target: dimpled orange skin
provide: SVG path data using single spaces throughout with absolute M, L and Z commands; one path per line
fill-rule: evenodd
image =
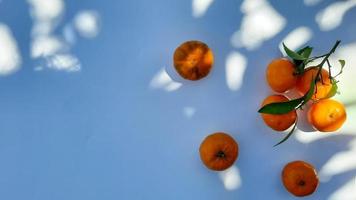
M 295 65 L 290 61 L 286 59 L 282 58 L 272 60 L 269 64 L 266 71 L 266 79 L 268 83 L 272 90 L 276 92 L 282 93 L 287 91 L 295 87 L 297 79 L 297 76 L 293 73 L 295 73 Z
M 233 165 L 236 160 L 238 156 L 238 145 L 234 139 L 229 135 L 225 133 L 219 132 L 207 136 L 201 144 L 199 150 L 201 159 L 205 166 L 212 170 L 221 171 L 226 169 Z
M 198 41 L 187 41 L 179 46 L 175 51 L 173 60 L 174 62 L 174 66 L 176 70 L 184 79 L 193 80 L 198 80 L 206 77 L 209 73 L 213 65 L 214 59 L 213 53 L 209 47 L 205 43 Z
M 292 126 L 295 122 L 297 117 L 297 114 L 295 110 L 292 111 L 288 113 L 279 115 L 269 114 L 265 114 L 263 113 L 261 114 L 262 118 L 266 124 L 268 126 L 274 130 L 279 131 L 283 131 L 287 129 Z M 263 101 L 262 106 L 272 103 L 279 102 L 284 102 L 289 100 L 288 98 L 282 95 L 273 95 L 269 96 Z
M 316 189 L 319 183 L 319 181 L 316 170 L 315 169 L 312 165 L 306 162 L 302 161 L 294 161 L 289 163 L 284 167 L 284 168 L 282 172 L 282 181 L 286 189 L 291 193 L 296 196 L 301 197 L 309 195 L 313 193 Z
M 311 99 L 315 100 L 322 99 L 327 97 L 332 87 L 332 83 L 329 77 L 329 74 L 327 70 L 323 69 L 322 69 L 321 73 L 323 81 L 318 81 L 316 85 L 315 86 L 315 92 Z M 303 75 L 298 78 L 296 86 L 301 95 L 303 95 L 309 91 L 312 78 L 316 77 L 318 70 L 318 69 L 314 67 L 306 70 L 303 74 Z
M 308 119 L 309 123 L 313 125 L 313 127 L 319 131 L 324 132 L 332 132 L 338 130 L 343 124 L 346 120 L 347 116 L 344 105 L 337 101 L 332 99 L 323 99 L 312 105 L 308 112 Z

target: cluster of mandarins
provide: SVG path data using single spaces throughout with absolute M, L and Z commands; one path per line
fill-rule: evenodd
M 335 83 L 328 70 L 321 68 L 320 74 L 320 78 L 318 77 L 314 88 L 314 92 L 311 97 L 312 104 L 309 109 L 308 114 L 308 122 L 317 130 L 323 132 L 332 132 L 338 130 L 346 120 L 346 112 L 343 104 L 330 98 L 335 94 Z M 302 73 L 296 75 L 296 65 L 292 61 L 285 58 L 278 58 L 269 63 L 266 72 L 266 79 L 271 89 L 279 94 L 269 96 L 263 101 L 262 106 L 272 103 L 290 101 L 283 93 L 295 88 L 302 97 L 310 90 L 310 84 L 317 75 L 319 68 L 314 66 L 306 68 Z M 262 117 L 267 126 L 277 131 L 283 131 L 289 128 L 296 123 L 297 117 L 296 108 L 286 114 L 269 114 L 261 113 Z
M 296 74 L 297 67 L 292 61 L 282 58 L 272 61 L 268 66 L 266 74 L 268 83 L 273 90 L 279 93 L 283 93 L 291 89 L 296 87 L 302 96 L 300 99 L 290 101 L 285 95 L 273 95 L 266 98 L 262 104 L 265 109 L 261 111 L 263 119 L 268 126 L 275 130 L 280 131 L 288 129 L 297 119 L 296 109 L 311 99 L 315 101 L 309 111 L 309 121 L 317 130 L 324 131 L 333 131 L 339 128 L 346 119 L 346 113 L 343 105 L 335 100 L 328 99 L 335 87 L 334 81 L 329 72 L 319 67 L 312 67 L 298 71 L 303 73 Z M 209 73 L 213 65 L 214 59 L 212 51 L 205 43 L 198 41 L 189 41 L 180 45 L 175 51 L 173 60 L 176 71 L 185 79 L 195 81 L 206 77 Z M 238 143 L 229 134 L 218 132 L 206 137 L 201 144 L 199 150 L 201 159 L 205 166 L 211 170 L 220 171 L 225 170 L 232 166 L 237 159 L 239 151 Z M 296 196 L 306 196 L 312 194 L 316 189 L 319 182 L 316 170 L 311 164 L 303 161 L 294 161 L 285 165 L 282 171 L 282 181 L 286 189 Z M 304 54 L 301 51 L 299 59 Z M 320 76 L 322 79 L 314 78 Z M 281 104 L 276 104 L 279 102 L 285 102 Z M 296 61 L 300 64 L 300 60 Z

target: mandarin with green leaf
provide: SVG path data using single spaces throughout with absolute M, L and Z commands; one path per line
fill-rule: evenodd
M 287 59 L 283 58 L 279 58 L 273 60 L 268 64 L 266 72 L 266 79 L 268 84 L 271 88 L 273 90 L 276 92 L 282 93 L 287 91 L 295 87 L 297 79 L 297 77 L 295 74 L 295 66 L 292 62 Z
M 282 131 L 286 130 L 292 126 L 296 121 L 297 117 L 297 114 L 295 110 L 293 110 L 289 112 L 284 114 L 271 114 L 261 113 L 262 118 L 266 125 L 273 129 L 274 130 L 278 131 Z M 282 95 L 271 95 L 266 98 L 262 103 L 262 107 L 268 104 L 280 102 L 286 102 L 290 100 L 286 97 Z
M 324 99 L 329 97 L 331 92 L 332 92 L 333 85 L 332 81 L 329 76 L 329 72 L 327 70 L 323 69 L 322 68 L 320 75 L 321 77 L 317 78 L 317 81 L 315 85 L 315 91 L 312 97 L 312 100 Z M 311 81 L 316 78 L 319 69 L 315 67 L 311 67 L 311 68 L 306 69 L 304 73 L 299 77 L 298 78 L 297 82 L 296 87 L 300 94 L 302 95 L 306 94 L 309 90 Z

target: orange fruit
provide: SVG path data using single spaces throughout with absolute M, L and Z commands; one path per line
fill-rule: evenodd
M 297 114 L 295 110 L 293 110 L 288 113 L 279 115 L 262 113 L 261 115 L 263 120 L 264 120 L 265 124 L 274 130 L 279 131 L 283 131 L 287 129 L 292 126 L 295 122 L 297 117 Z M 282 95 L 270 95 L 272 96 L 268 96 L 264 101 L 263 100 L 262 107 L 268 104 L 278 102 L 283 102 L 288 101 L 290 100 L 286 97 Z
M 203 141 L 200 146 L 199 153 L 200 151 L 200 157 L 205 166 L 212 170 L 221 171 L 226 169 L 233 165 L 238 156 L 238 145 L 234 139 L 230 135 L 221 132 L 217 132 L 206 137 Z
M 174 66 L 176 70 L 184 79 L 193 80 L 198 80 L 207 76 L 213 66 L 214 58 L 213 54 L 211 50 L 205 43 L 198 41 L 187 41 L 179 46 L 175 51 L 173 60 L 174 62 Z
M 321 72 L 322 80 L 317 81 L 317 83 L 315 86 L 315 91 L 312 97 L 313 100 L 316 100 L 326 98 L 330 92 L 332 88 L 332 81 L 330 80 L 328 71 L 324 69 L 323 68 Z M 312 78 L 316 77 L 318 70 L 318 68 L 312 67 L 313 68 L 309 68 L 298 78 L 296 86 L 301 95 L 303 95 L 309 91 Z
M 308 120 L 313 126 L 315 128 L 319 131 L 324 132 L 332 132 L 338 130 L 343 124 L 346 120 L 347 115 L 346 114 L 345 108 L 343 104 L 335 100 L 329 99 L 323 99 L 312 105 L 308 112 Z
M 282 58 L 272 60 L 268 65 L 266 72 L 266 79 L 271 89 L 277 92 L 282 93 L 287 91 L 295 87 L 297 79 L 297 77 L 295 74 L 295 65 L 290 61 L 286 59 Z
M 302 161 L 294 161 L 289 163 L 288 163 L 284 168 L 282 172 L 282 181 L 286 189 L 291 193 L 296 196 L 300 197 L 309 195 L 313 193 L 316 189 L 319 183 L 319 181 L 316 170 L 315 169 L 312 165 L 306 162 Z

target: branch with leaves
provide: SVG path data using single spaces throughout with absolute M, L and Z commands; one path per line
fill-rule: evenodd
M 334 96 L 338 91 L 338 89 L 336 77 L 340 75 L 345 65 L 345 60 L 338 60 L 341 66 L 341 70 L 337 75 L 333 76 L 331 74 L 331 67 L 329 59 L 331 55 L 335 52 L 341 41 L 338 40 L 329 52 L 325 54 L 318 56 L 311 57 L 311 55 L 313 48 L 309 46 L 307 46 L 295 52 L 290 49 L 283 43 L 283 46 L 286 53 L 295 65 L 295 76 L 302 76 L 309 68 L 306 66 L 318 59 L 322 59 L 321 62 L 313 67 L 314 68 L 318 69 L 316 76 L 311 79 L 309 90 L 306 94 L 302 97 L 284 102 L 271 103 L 264 106 L 257 112 L 261 113 L 279 115 L 288 113 L 294 110 L 300 109 L 311 100 L 314 94 L 317 89 L 317 82 L 323 80 L 322 73 L 321 73 L 324 65 L 327 64 L 328 68 L 329 76 L 332 86 L 331 90 L 325 98 L 329 98 Z M 288 139 L 295 131 L 298 119 L 296 121 L 291 130 L 280 142 L 275 145 L 276 146 L 282 143 Z

